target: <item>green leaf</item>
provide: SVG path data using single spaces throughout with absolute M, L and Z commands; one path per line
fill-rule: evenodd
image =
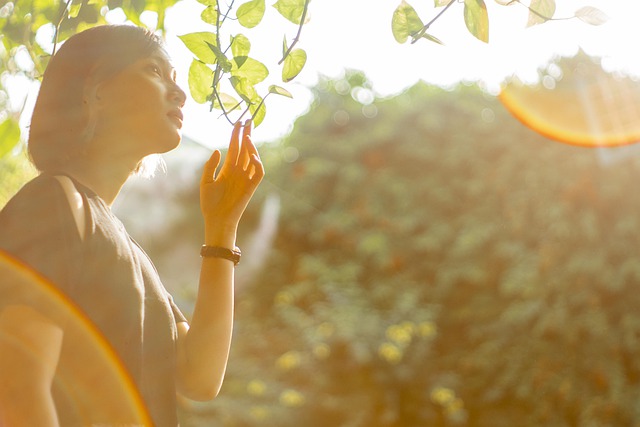
M 239 34 L 236 36 L 231 38 L 231 48 L 235 63 L 236 63 L 238 68 L 242 67 L 242 66 L 248 57 L 250 50 L 251 44 L 249 39 L 245 35 Z
M 4 157 L 8 153 L 17 145 L 20 140 L 20 128 L 16 120 L 9 118 L 0 124 L 0 158 Z
M 408 37 L 413 35 L 422 30 L 424 24 L 413 7 L 408 4 L 405 0 L 403 0 L 393 13 L 391 26 L 393 35 L 397 42 L 402 44 L 407 41 Z
M 226 56 L 220 49 L 217 45 L 214 45 L 207 42 L 207 44 L 210 49 L 216 57 L 217 62 L 222 70 L 227 73 L 231 71 L 233 65 L 229 59 Z
M 288 82 L 294 79 L 302 70 L 306 62 L 307 58 L 306 52 L 302 49 L 293 49 L 289 54 L 284 61 L 282 73 L 282 79 L 284 82 Z
M 494 1 L 500 5 L 507 6 L 513 5 L 518 3 L 518 0 L 496 0 Z
M 266 106 L 264 103 L 262 98 L 259 97 L 253 101 L 256 103 L 249 105 L 249 110 L 252 115 L 252 122 L 254 127 L 259 126 L 263 121 L 266 114 Z
M 217 6 L 218 2 L 217 0 L 197 0 L 198 2 L 207 6 Z
M 305 0 L 278 0 L 273 6 L 282 16 L 291 22 L 297 25 L 301 24 L 302 15 L 304 10 Z
M 484 0 L 465 0 L 464 15 L 465 23 L 469 32 L 478 39 L 486 43 L 489 41 L 489 21 L 486 6 Z
M 179 37 L 190 51 L 201 61 L 207 64 L 215 64 L 217 60 L 217 56 L 209 46 L 216 46 L 217 44 L 215 33 L 207 32 L 197 32 L 183 35 Z
M 214 74 L 212 70 L 207 65 L 200 61 L 194 59 L 190 66 L 188 74 L 188 84 L 192 98 L 198 103 L 203 104 L 208 101 L 213 91 L 212 86 Z
M 598 26 L 603 24 L 609 20 L 609 17 L 605 13 L 598 9 L 594 7 L 586 6 L 579 9 L 575 12 L 575 17 L 590 25 Z
M 275 85 L 271 85 L 269 88 L 268 92 L 271 93 L 283 96 L 290 98 L 293 98 L 292 94 L 287 90 L 279 86 Z
M 76 0 L 71 3 L 68 10 L 68 18 L 73 19 L 71 18 L 76 18 L 79 14 L 80 10 L 82 7 L 83 3 L 82 1 L 78 1 Z
M 236 76 L 232 76 L 230 79 L 231 84 L 236 92 L 247 104 L 251 104 L 255 99 L 260 98 L 252 84 L 245 78 L 240 77 Z
M 265 11 L 265 0 L 252 0 L 248 2 L 241 5 L 237 10 L 236 15 L 238 20 L 241 25 L 247 28 L 252 28 L 258 25 L 261 21 L 264 15 Z
M 242 60 L 242 64 L 238 65 L 234 57 L 233 67 L 231 70 L 231 75 L 238 77 L 245 78 L 253 85 L 260 83 L 268 76 L 269 72 L 266 66 L 260 62 L 250 57 L 240 57 Z
M 441 40 L 434 36 L 426 33 L 422 35 L 422 38 L 424 38 L 435 43 L 442 45 L 444 45 L 444 44 Z
M 547 21 L 552 18 L 555 12 L 556 7 L 555 0 L 531 0 L 529 8 L 530 9 L 528 18 L 527 27 L 530 27 L 536 25 L 541 24 Z
M 220 100 L 219 102 L 217 98 L 213 100 L 213 108 L 221 109 L 220 102 L 222 102 L 222 105 L 227 113 L 230 112 L 239 107 L 240 102 L 230 95 L 225 93 L 218 93 Z
M 218 15 L 217 6 L 213 5 L 211 5 L 204 9 L 202 13 L 201 12 L 201 17 L 202 21 L 210 24 L 216 26 L 218 23 Z
M 447 6 L 450 2 L 452 0 L 434 0 L 434 6 L 436 7 L 440 7 Z

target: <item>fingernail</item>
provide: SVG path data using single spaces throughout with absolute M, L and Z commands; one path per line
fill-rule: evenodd
M 251 126 L 251 119 L 247 119 L 245 123 L 245 127 Z

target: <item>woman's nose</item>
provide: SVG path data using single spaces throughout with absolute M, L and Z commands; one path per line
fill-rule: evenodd
M 187 96 L 185 92 L 176 84 L 174 82 L 171 94 L 171 98 L 174 102 L 178 103 L 180 108 L 182 108 L 185 104 Z

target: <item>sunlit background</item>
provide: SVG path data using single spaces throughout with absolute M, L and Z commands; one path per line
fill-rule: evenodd
M 610 18 L 600 27 L 569 19 L 525 29 L 528 11 L 520 5 L 505 7 L 489 0 L 490 44 L 479 43 L 464 27 L 461 4 L 454 5 L 431 29 L 445 46 L 424 41 L 399 46 L 391 34 L 391 17 L 398 1 L 314 0 L 299 44 L 310 54 L 305 70 L 288 88 L 295 99 L 270 98 L 265 122 L 254 131 L 268 174 L 246 215 L 238 240 L 244 256 L 237 270 L 236 330 L 227 377 L 220 396 L 212 403 L 180 402 L 182 426 L 357 427 L 434 427 L 640 426 L 640 262 L 640 199 L 636 191 L 640 168 L 637 127 L 640 122 L 637 43 L 640 3 L 634 0 L 558 0 L 556 17 L 571 16 L 580 6 L 596 6 Z M 202 232 L 197 185 L 201 166 L 213 147 L 224 147 L 231 127 L 218 113 L 189 100 L 186 106 L 182 147 L 166 156 L 168 169 L 151 180 L 133 178 L 113 208 L 155 261 L 164 282 L 186 314 L 192 312 Z M 187 72 L 192 56 L 176 36 L 209 28 L 198 19 L 203 6 L 194 0 L 182 0 L 166 14 L 167 43 L 182 86 L 187 89 Z M 283 31 L 296 31 L 270 10 L 252 48 L 268 66 L 278 61 Z M 8 187 L 30 176 L 16 157 L 0 169 Z M 16 81 L 13 99 L 34 98 L 36 91 Z M 425 19 L 435 13 L 431 1 L 412 4 Z M 535 94 L 507 85 L 515 79 L 537 87 Z M 108 13 L 110 22 L 124 21 L 118 10 Z M 578 145 L 605 146 L 622 143 L 620 148 L 586 148 Z M 153 28 L 154 14 L 145 14 L 144 21 Z

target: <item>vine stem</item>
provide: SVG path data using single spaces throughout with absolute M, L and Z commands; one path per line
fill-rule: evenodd
M 432 19 L 425 25 L 424 25 L 422 29 L 417 32 L 412 36 L 413 38 L 411 42 L 413 44 L 422 37 L 433 23 L 453 5 L 457 0 L 450 0 L 450 2 Z
M 60 17 L 57 23 L 54 36 L 54 43 L 52 52 L 52 56 L 56 53 L 60 28 L 61 25 L 67 12 L 67 10 L 72 1 L 73 0 L 67 0 L 63 7 L 61 12 Z
M 283 56 L 278 63 L 280 66 L 291 52 L 296 44 L 298 43 L 302 30 L 302 26 L 304 25 L 306 17 L 310 0 L 305 0 L 303 11 L 301 16 L 301 20 L 298 29 L 297 33 L 292 43 L 287 49 Z

